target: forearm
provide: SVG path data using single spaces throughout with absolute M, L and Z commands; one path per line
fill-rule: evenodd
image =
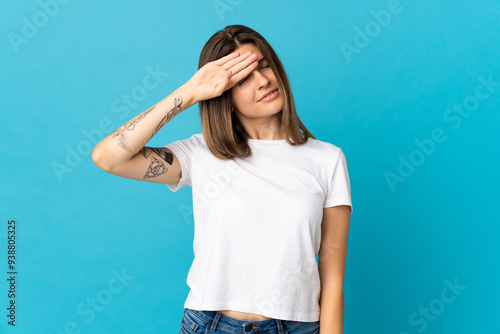
M 343 288 L 333 287 L 331 288 L 322 288 L 321 292 L 320 303 L 320 334 L 343 334 L 344 316 L 344 295 Z
M 191 91 L 186 85 L 182 85 L 177 89 L 165 98 L 124 124 L 97 144 L 93 151 L 92 158 L 104 167 L 109 168 L 113 165 L 129 160 L 142 149 L 153 136 L 166 124 L 179 113 L 196 103 Z

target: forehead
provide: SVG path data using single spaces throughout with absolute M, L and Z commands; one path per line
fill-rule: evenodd
M 250 51 L 257 54 L 258 58 L 259 59 L 263 57 L 263 55 L 259 48 L 255 46 L 255 45 L 251 43 L 246 43 L 248 44 L 243 44 L 242 46 L 235 50 L 236 51 L 240 53 L 240 55 Z

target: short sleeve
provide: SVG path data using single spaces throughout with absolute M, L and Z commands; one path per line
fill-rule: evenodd
M 196 149 L 200 144 L 202 140 L 202 134 L 196 134 L 186 139 L 175 141 L 162 147 L 167 148 L 173 152 L 177 158 L 181 166 L 182 174 L 181 178 L 178 183 L 166 183 L 169 189 L 174 192 L 186 186 L 192 186 L 191 181 L 191 166 L 192 156 Z
M 350 181 L 347 166 L 346 159 L 344 154 L 341 149 L 337 161 L 333 170 L 333 174 L 330 180 L 330 184 L 328 186 L 328 192 L 324 204 L 324 208 L 342 205 L 347 205 L 351 206 L 351 213 L 353 210 L 352 205 Z

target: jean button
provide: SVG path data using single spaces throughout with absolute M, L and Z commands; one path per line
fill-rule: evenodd
M 246 333 L 247 332 L 250 332 L 253 328 L 254 327 L 250 324 L 247 324 L 244 329 Z

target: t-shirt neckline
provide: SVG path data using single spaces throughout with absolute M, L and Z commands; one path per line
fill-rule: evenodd
M 247 141 L 249 145 L 254 146 L 277 146 L 285 144 L 287 142 L 286 139 L 270 140 L 261 139 L 257 139 L 247 138 Z

